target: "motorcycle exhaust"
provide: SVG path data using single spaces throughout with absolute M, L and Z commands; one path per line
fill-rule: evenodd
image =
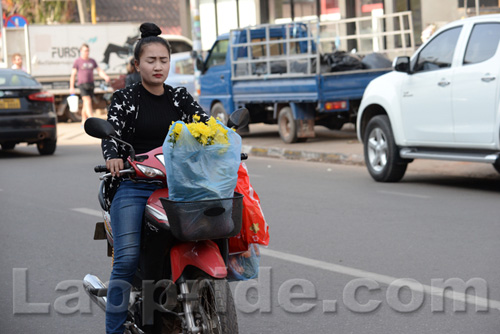
M 107 299 L 106 294 L 107 296 L 107 288 L 103 282 L 95 275 L 87 274 L 83 280 L 83 283 L 85 290 L 93 302 L 95 302 L 104 312 L 106 309 Z

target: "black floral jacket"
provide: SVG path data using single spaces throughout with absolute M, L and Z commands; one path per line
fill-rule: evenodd
M 141 83 L 139 82 L 132 85 L 114 92 L 112 100 L 108 110 L 108 122 L 112 124 L 115 130 L 115 136 L 120 139 L 127 142 L 132 141 L 135 130 L 135 122 L 139 113 L 140 89 Z M 189 123 L 193 121 L 193 115 L 199 115 L 201 121 L 207 121 L 209 117 L 205 112 L 187 91 L 184 87 L 180 87 L 174 88 L 168 85 L 164 85 L 165 92 L 170 95 L 172 104 L 170 109 L 175 110 L 179 116 L 179 120 Z M 103 156 L 106 161 L 110 159 L 121 158 L 125 161 L 129 155 L 128 147 L 112 139 L 103 139 L 102 144 Z M 103 188 L 104 196 L 107 206 L 109 207 L 122 179 L 121 177 L 113 177 L 106 182 Z

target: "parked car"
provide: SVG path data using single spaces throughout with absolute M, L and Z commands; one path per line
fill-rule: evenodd
M 167 84 L 173 87 L 177 87 L 181 86 L 186 88 L 191 95 L 195 96 L 195 85 L 194 66 L 194 62 L 190 52 L 182 52 L 180 53 L 176 53 L 171 55 L 171 62 L 169 75 L 165 82 Z
M 365 90 L 359 110 L 357 121 L 358 138 L 364 145 L 365 161 L 369 172 L 375 180 L 385 182 L 398 181 L 404 176 L 408 163 L 419 158 L 491 163 L 496 170 L 500 172 L 500 80 L 500 15 L 484 15 L 453 22 L 442 28 L 420 47 L 412 57 L 397 57 L 394 62 L 394 71 L 374 79 Z
M 56 127 L 57 119 L 54 104 L 54 97 L 51 93 L 44 91 L 41 84 L 30 75 L 20 70 L 0 69 L 0 143 L 2 150 L 9 150 L 14 149 L 15 145 L 19 143 L 36 144 L 40 155 L 52 155 L 56 149 L 57 133 Z
M 177 53 L 193 51 L 193 44 L 191 40 L 181 35 L 180 35 L 163 34 L 159 36 L 168 41 L 171 47 L 172 54 Z

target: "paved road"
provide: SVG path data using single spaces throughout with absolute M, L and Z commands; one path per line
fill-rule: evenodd
M 310 139 L 306 143 L 285 144 L 279 137 L 277 125 L 251 124 L 249 134 L 243 136 L 243 150 L 253 155 L 271 157 L 281 159 L 292 159 L 306 161 L 324 161 L 335 164 L 358 165 L 364 165 L 362 144 L 357 139 L 354 127 L 348 123 L 341 131 L 333 131 L 321 126 L 316 126 L 316 138 Z M 475 178 L 475 177 L 499 179 L 500 175 L 491 165 L 479 163 L 426 160 L 416 160 L 408 166 L 408 172 L 415 172 L 427 175 L 451 175 Z M 58 145 L 75 145 L 99 143 L 99 140 L 87 136 L 79 124 L 71 123 L 58 123 Z
M 260 195 L 266 216 L 271 226 L 271 246 L 263 250 L 261 280 L 233 286 L 239 314 L 241 333 L 487 333 L 499 333 L 500 264 L 496 253 L 500 247 L 497 209 L 500 181 L 482 177 L 424 174 L 410 170 L 403 183 L 381 184 L 372 181 L 363 167 L 261 158 L 253 158 L 248 161 L 254 187 Z M 94 222 L 99 214 L 96 198 L 97 179 L 91 168 L 103 159 L 95 142 L 90 145 L 61 145 L 53 157 L 40 157 L 32 147 L 22 147 L 13 152 L 0 152 L 0 223 L 0 249 L 2 270 L 0 274 L 0 326 L 2 333 L 102 333 L 103 315 L 95 306 L 90 312 L 87 301 L 77 293 L 78 282 L 88 271 L 106 279 L 110 269 L 109 259 L 105 257 L 105 243 L 92 240 Z M 466 312 L 459 312 L 461 295 L 444 298 L 444 312 L 440 312 L 440 291 L 435 279 L 452 280 L 478 285 L 478 299 L 470 299 Z M 400 289 L 391 282 L 405 277 L 400 283 L 409 287 Z M 431 285 L 438 299 L 431 298 Z M 248 289 L 251 283 L 258 289 Z

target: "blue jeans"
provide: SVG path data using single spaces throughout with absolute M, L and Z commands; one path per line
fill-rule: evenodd
M 147 200 L 154 191 L 160 188 L 157 184 L 135 183 L 129 180 L 122 181 L 113 199 L 110 211 L 114 246 L 114 262 L 111 276 L 108 288 L 106 314 L 106 334 L 122 334 L 124 331 L 124 326 L 127 316 L 131 284 L 138 264 L 140 249 L 141 231 L 142 219 Z

